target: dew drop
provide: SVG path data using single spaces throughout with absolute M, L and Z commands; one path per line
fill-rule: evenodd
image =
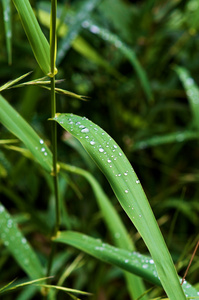
M 88 28 L 89 26 L 89 22 L 88 21 L 84 21 L 83 23 L 82 21 L 82 27 L 84 28 Z
M 128 193 L 130 191 L 126 190 L 125 189 L 125 193 Z
M 100 30 L 99 27 L 98 27 L 95 25 L 91 25 L 90 30 L 91 32 L 95 34 L 99 33 Z
M 81 132 L 86 133 L 90 132 L 89 131 L 89 129 L 87 128 L 83 128 L 81 131 Z
M 154 264 L 154 263 L 153 259 L 150 259 L 149 262 L 150 264 Z
M 115 233 L 115 238 L 119 239 L 120 237 L 120 233 Z
M 136 180 L 136 183 L 139 184 L 140 182 L 140 180 Z
M 122 153 L 119 153 L 119 156 L 122 156 Z
M 126 258 L 125 263 L 128 263 L 130 261 L 127 259 Z
M 112 147 L 117 148 L 117 146 L 115 145 Z
M 79 121 L 74 124 L 76 125 L 80 125 L 81 123 Z
M 0 206 L 0 213 L 1 213 L 5 210 L 3 206 L 1 204 Z
M 147 263 L 146 265 L 145 263 L 142 267 L 145 269 L 149 268 L 148 267 Z
M 102 152 L 100 153 L 104 152 L 104 149 L 103 148 L 99 148 L 99 152 Z
M 123 174 L 126 176 L 129 174 L 126 172 Z
M 47 152 L 44 152 L 44 155 L 47 156 L 48 155 Z
M 21 242 L 24 244 L 27 242 L 26 238 L 22 238 Z
M 109 159 L 106 161 L 109 163 L 111 163 L 111 160 Z
M 13 220 L 11 219 L 9 219 L 7 223 L 7 227 L 10 228 L 11 228 L 13 224 Z
M 191 78 L 187 78 L 186 82 L 188 86 L 189 85 L 192 85 L 194 82 L 195 81 Z
M 41 152 L 45 152 L 45 149 L 44 146 L 41 150 Z
M 44 144 L 44 142 L 41 138 L 40 140 L 40 144 Z
M 94 141 L 90 141 L 91 146 L 92 145 L 95 145 L 95 142 Z

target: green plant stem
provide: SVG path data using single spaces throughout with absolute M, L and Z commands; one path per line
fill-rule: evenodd
M 58 181 L 57 162 L 57 126 L 56 122 L 52 122 L 52 142 L 53 162 L 53 174 L 54 188 L 56 207 L 56 219 L 55 230 L 54 234 L 56 234 L 59 229 L 60 223 L 60 209 L 59 200 Z M 51 80 L 51 116 L 54 117 L 56 112 L 56 103 L 55 84 L 55 77 L 52 77 Z
M 57 5 L 57 0 L 51 0 L 51 18 L 50 35 L 50 55 L 51 73 L 52 77 L 54 77 L 56 73 L 55 63 L 56 59 L 56 52 L 57 44 L 56 27 L 56 23 Z
M 55 64 L 56 58 L 56 48 L 57 44 L 56 33 L 56 21 L 57 1 L 55 0 L 51 0 L 51 15 L 50 38 L 50 60 L 51 70 L 49 75 L 51 78 L 51 117 L 54 118 L 56 113 L 56 103 L 55 82 L 55 75 L 57 71 L 56 70 Z M 55 204 L 56 218 L 55 226 L 53 231 L 53 235 L 56 235 L 59 229 L 60 223 L 60 210 L 59 195 L 58 180 L 57 157 L 57 126 L 56 122 L 52 122 L 52 129 L 51 127 L 52 135 L 52 142 L 53 164 L 53 168 L 52 173 L 54 185 Z M 51 269 L 55 252 L 55 246 L 52 242 L 51 245 L 51 252 L 49 258 L 47 272 L 47 276 L 50 276 Z

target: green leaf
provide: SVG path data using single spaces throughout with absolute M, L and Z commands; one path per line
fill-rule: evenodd
M 3 10 L 3 16 L 5 29 L 6 39 L 6 43 L 8 58 L 8 62 L 11 66 L 12 62 L 12 28 L 11 11 L 11 0 L 2 0 Z
M 168 296 L 173 300 L 186 299 L 178 278 L 176 270 L 171 257 L 157 223 L 148 201 L 140 183 L 131 165 L 123 152 L 113 139 L 98 126 L 90 121 L 86 118 L 77 116 L 70 114 L 57 114 L 54 119 L 56 121 L 65 129 L 67 130 L 79 140 L 105 175 L 121 205 L 141 235 L 150 252 L 153 259 L 156 265 L 157 271 L 163 286 Z
M 83 28 L 90 30 L 91 33 L 98 35 L 106 41 L 109 42 L 115 46 L 130 62 L 134 68 L 137 74 L 145 93 L 147 98 L 149 101 L 153 100 L 153 97 L 149 81 L 147 77 L 147 75 L 136 56 L 135 52 L 124 43 L 118 36 L 113 34 L 106 29 L 100 27 L 87 20 L 85 20 L 82 24 Z
M 0 87 L 0 92 L 2 92 L 2 91 L 12 87 L 12 86 L 27 76 L 33 72 L 29 72 L 21 76 L 16 79 L 10 81 L 6 83 Z
M 71 47 L 76 51 L 94 63 L 103 67 L 111 74 L 117 78 L 119 80 L 124 81 L 125 77 L 114 68 L 113 68 L 109 62 L 108 62 L 101 56 L 99 54 L 87 41 L 80 36 L 76 36 L 76 38 L 75 39 L 70 41 L 71 43 Z M 44 25 L 49 28 L 50 20 L 50 14 L 46 9 L 46 2 L 44 7 L 43 3 L 39 3 L 41 4 L 38 4 L 39 9 L 38 10 L 38 15 L 40 22 Z M 68 27 L 65 23 L 61 24 L 59 19 L 57 19 L 57 23 L 59 28 L 58 32 L 58 36 L 62 37 L 66 36 L 68 31 Z M 61 57 L 60 59 L 58 58 L 57 63 L 58 66 L 61 61 Z M 61 53 L 61 46 L 59 46 L 59 53 Z M 63 48 L 64 47 L 64 43 L 62 43 Z
M 133 144 L 132 148 L 133 152 L 135 150 L 144 149 L 150 147 L 154 147 L 170 143 L 180 143 L 185 142 L 190 140 L 199 139 L 199 136 L 197 131 L 185 130 L 183 131 L 179 131 L 167 134 L 161 135 L 155 135 L 149 138 L 141 140 L 142 141 L 137 141 Z
M 81 29 L 81 25 L 84 20 L 88 18 L 88 17 L 99 2 L 99 0 L 85 0 L 87 1 L 83 1 L 81 5 L 81 8 L 78 9 L 78 13 L 76 15 L 73 19 L 73 22 L 69 28 L 67 35 L 61 41 L 59 45 L 58 53 L 57 54 L 57 64 L 59 64 L 66 54 L 71 45 L 72 41 L 76 38 L 79 33 L 79 32 Z
M 39 65 L 42 70 L 46 75 L 50 75 L 50 48 L 49 44 L 40 27 L 34 13 L 32 8 L 28 0 L 13 0 L 13 1 L 21 19 L 21 21 L 31 46 L 35 57 Z
M 35 159 L 46 171 L 51 172 L 52 166 L 52 154 L 44 142 L 36 133 L 33 129 L 17 112 L 0 94 L 0 122 L 10 131 L 21 140 L 30 151 Z
M 176 66 L 175 68 L 174 68 L 178 75 L 185 89 L 189 102 L 193 117 L 194 124 L 197 129 L 199 130 L 199 89 L 188 71 L 184 68 Z
M 17 225 L 11 216 L 7 211 L 4 206 L 0 202 L 0 238 L 9 251 L 15 259 L 20 266 L 31 279 L 34 279 L 43 277 L 43 269 L 37 257 L 32 248 L 26 239 L 18 228 Z
M 90 173 L 82 169 L 72 166 L 67 165 L 60 162 L 60 167 L 65 170 L 85 177 L 85 178 L 90 184 L 96 197 L 99 206 L 102 212 L 103 217 L 108 228 L 115 245 L 122 249 L 131 250 L 129 251 L 135 250 L 134 244 L 130 237 L 117 212 L 98 182 Z M 141 279 L 129 273 L 125 272 L 124 276 L 125 275 L 129 290 L 130 294 L 132 295 L 132 299 L 136 299 L 145 292 L 143 283 Z M 144 300 L 148 299 L 146 295 L 141 298 Z
M 133 252 L 122 249 L 117 248 L 107 244 L 99 240 L 77 232 L 71 231 L 66 231 L 64 232 L 59 232 L 57 236 L 53 240 L 56 242 L 60 242 L 69 245 L 73 246 L 78 249 L 87 253 L 92 256 L 105 262 L 109 263 L 141 277 L 155 285 L 161 286 L 161 282 L 158 276 L 156 268 L 153 260 L 149 257 L 136 252 Z M 193 297 L 198 295 L 198 291 L 188 283 L 186 281 L 183 285 L 183 289 L 187 296 Z M 173 297 L 169 299 L 174 299 Z

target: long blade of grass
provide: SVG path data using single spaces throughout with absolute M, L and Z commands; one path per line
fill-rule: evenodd
M 6 43 L 8 58 L 8 64 L 12 65 L 12 26 L 11 9 L 11 0 L 2 0 L 3 10 L 3 16 L 5 29 L 6 39 Z
M 34 279 L 43 277 L 43 269 L 35 253 L 30 245 L 19 229 L 18 229 L 17 225 L 11 216 L 2 204 L 0 204 L 0 238 L 11 254 L 15 259 L 20 266 L 31 279 Z
M 34 13 L 29 1 L 27 0 L 13 0 L 13 1 L 21 19 L 21 21 L 29 41 L 33 51 L 35 57 L 39 65 L 42 70 L 46 75 L 50 75 L 50 48 L 49 44 L 40 27 Z
M 18 82 L 23 79 L 27 76 L 31 74 L 33 72 L 29 72 L 25 74 L 24 74 L 21 76 L 17 78 L 6 83 L 0 87 L 0 92 L 2 92 L 2 91 L 12 87 L 14 85 Z
M 184 130 L 186 131 L 180 131 L 167 134 L 163 135 L 159 135 L 155 136 L 135 142 L 132 147 L 132 149 L 133 151 L 147 148 L 151 147 L 155 147 L 157 146 L 166 144 L 171 143 L 178 143 L 185 142 L 190 140 L 199 139 L 199 137 L 198 132 L 189 130 Z
M 61 163 L 60 167 L 65 170 L 83 176 L 90 184 L 96 197 L 99 206 L 101 210 L 106 224 L 110 232 L 112 238 L 114 242 L 114 244 L 120 248 L 125 249 L 131 251 L 136 250 L 132 240 L 129 235 L 124 226 L 118 214 L 98 182 L 89 172 L 79 168 Z M 128 286 L 132 299 L 136 299 L 143 294 L 145 290 L 142 280 L 135 276 L 126 272 L 125 275 Z M 145 300 L 149 297 L 145 296 L 141 299 Z
M 115 46 L 130 62 L 134 68 L 137 74 L 144 91 L 148 100 L 148 101 L 152 101 L 153 97 L 151 89 L 147 75 L 136 56 L 135 52 L 127 46 L 124 42 L 119 39 L 117 35 L 112 34 L 111 32 L 106 29 L 100 27 L 87 20 L 83 22 L 82 23 L 82 27 L 89 30 L 92 33 L 98 35 L 103 39 L 108 42 L 109 42 Z
M 43 284 L 39 284 L 39 286 L 48 288 L 53 289 L 59 290 L 67 292 L 71 292 L 76 293 L 83 295 L 93 295 L 90 293 L 74 289 L 64 287 L 60 286 L 52 285 Z
M 197 129 L 199 130 L 199 89 L 190 74 L 185 68 L 177 66 L 175 69 L 185 89 L 189 102 L 193 117 L 194 124 Z
M 152 283 L 156 285 L 161 286 L 161 282 L 158 275 L 154 262 L 150 257 L 143 255 L 139 253 L 117 248 L 103 242 L 98 239 L 95 239 L 84 234 L 72 231 L 67 231 L 63 232 L 59 232 L 57 236 L 53 240 L 56 242 L 61 242 L 65 244 L 73 246 L 78 249 L 85 252 L 94 257 L 103 261 L 117 266 L 120 268 L 137 275 Z M 198 291 L 192 286 L 189 283 L 185 282 L 182 287 L 186 295 L 191 297 L 198 296 Z M 169 299 L 174 299 L 173 297 Z
M 114 76 L 119 80 L 125 80 L 125 77 L 114 68 L 90 45 L 87 41 L 80 36 L 78 36 L 72 41 L 71 42 L 71 47 L 89 60 L 98 65 L 104 67 L 107 71 L 108 72 Z M 47 27 L 49 27 L 50 21 L 50 13 L 42 6 L 44 5 L 39 5 L 38 14 L 39 19 L 42 24 Z M 57 22 L 59 28 L 58 32 L 58 36 L 62 37 L 62 38 L 67 35 L 68 29 L 67 25 L 64 23 L 60 25 L 60 19 L 58 19 Z M 58 58 L 57 63 L 57 65 L 61 62 Z M 59 51 L 61 51 L 61 48 L 59 48 Z
M 149 250 L 156 265 L 157 271 L 163 286 L 168 296 L 173 300 L 186 299 L 185 295 L 180 284 L 173 262 L 157 223 L 148 201 L 140 183 L 131 165 L 123 152 L 113 139 L 98 126 L 90 121 L 86 118 L 77 116 L 70 114 L 57 114 L 54 120 L 58 122 L 63 128 L 67 130 L 80 141 L 107 178 L 113 190 L 121 205 L 139 232 Z
M 44 142 L 36 133 L 33 129 L 17 112 L 0 94 L 0 122 L 10 131 L 21 140 L 30 151 L 39 164 L 43 167 L 46 171 L 51 172 L 52 166 L 52 154 Z
M 34 284 L 45 280 L 49 278 L 47 277 L 43 277 L 45 278 L 41 278 L 29 281 L 26 281 L 22 283 L 14 285 L 13 287 L 13 284 L 10 288 L 9 286 L 14 282 L 14 280 L 4 288 L 3 287 L 3 291 L 1 288 L 0 292 L 7 292 L 11 290 L 16 290 L 14 289 L 20 288 L 25 286 Z
M 73 20 L 74 20 L 70 27 L 69 28 L 68 32 L 65 38 L 60 42 L 58 51 L 57 56 L 57 64 L 59 64 L 66 54 L 71 45 L 72 41 L 76 38 L 78 34 L 81 29 L 81 25 L 84 20 L 86 20 L 96 6 L 100 1 L 101 0 L 87 0 L 83 2 L 81 8 L 79 8 L 78 12 L 74 18 Z

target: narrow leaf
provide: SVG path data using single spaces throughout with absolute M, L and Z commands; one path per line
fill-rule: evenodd
M 11 87 L 18 82 L 33 72 L 29 72 L 21 76 L 16 79 L 10 81 L 6 83 L 0 87 L 0 92 L 7 89 Z
M 99 206 L 102 212 L 103 217 L 106 224 L 110 232 L 110 234 L 114 242 L 114 244 L 120 248 L 132 251 L 136 249 L 135 248 L 133 242 L 123 224 L 121 219 L 113 205 L 111 203 L 107 196 L 104 192 L 97 180 L 88 172 L 82 169 L 64 164 L 60 164 L 61 168 L 68 171 L 85 177 L 85 178 L 90 184 L 96 197 Z M 124 276 L 125 275 L 129 290 L 131 294 L 133 299 L 137 299 L 141 295 L 143 294 L 145 290 L 142 280 L 132 274 L 125 272 Z M 149 299 L 145 296 L 141 298 L 144 300 Z
M 0 238 L 9 251 L 15 259 L 20 266 L 26 273 L 31 279 L 34 279 L 43 277 L 43 270 L 41 265 L 31 246 L 18 228 L 17 225 L 11 216 L 2 204 L 0 202 Z
M 69 28 L 68 32 L 65 38 L 63 38 L 59 45 L 59 47 L 57 55 L 57 64 L 59 64 L 66 54 L 66 53 L 70 47 L 72 42 L 77 36 L 78 35 L 80 30 L 81 30 L 81 25 L 84 20 L 86 20 L 96 6 L 99 2 L 99 0 L 87 0 L 82 2 L 82 6 L 83 7 L 79 8 L 78 12 L 74 18 L 73 17 L 73 22 Z
M 5 30 L 6 39 L 6 43 L 8 58 L 8 64 L 12 65 L 12 26 L 11 9 L 11 0 L 2 0 L 3 10 L 3 15 Z
M 4 126 L 21 140 L 30 151 L 34 157 L 46 171 L 51 172 L 52 166 L 52 154 L 44 142 L 36 133 L 33 129 L 17 112 L 0 94 L 0 121 Z
M 86 118 L 68 114 L 57 114 L 54 120 L 67 130 L 79 140 L 108 179 L 113 190 L 121 205 L 141 235 L 150 252 L 153 259 L 156 265 L 157 271 L 163 286 L 168 296 L 173 300 L 186 299 L 178 278 L 176 270 L 171 257 L 157 223 L 145 194 L 137 177 L 131 165 L 123 152 L 113 139 L 98 126 L 90 121 Z
M 119 80 L 125 80 L 125 77 L 114 68 L 111 65 L 111 64 L 104 59 L 87 41 L 80 36 L 78 36 L 72 41 L 71 42 L 71 47 L 86 58 L 94 63 L 103 67 L 111 74 L 117 78 Z M 39 4 L 38 3 L 39 8 L 38 12 L 38 16 L 41 23 L 47 27 L 49 27 L 50 21 L 50 16 L 49 12 L 45 10 L 45 6 L 43 9 L 43 5 Z M 58 32 L 58 36 L 62 37 L 62 38 L 67 35 L 68 29 L 67 25 L 65 23 L 61 24 L 60 23 L 60 19 L 58 19 L 57 22 L 59 28 Z M 62 60 L 58 59 L 57 64 L 58 65 L 61 61 Z M 59 50 L 61 53 L 61 46 L 59 46 Z
M 189 72 L 184 68 L 176 66 L 175 69 L 185 89 L 189 102 L 193 117 L 194 124 L 197 129 L 199 130 L 199 89 L 194 80 L 191 76 Z
M 60 242 L 69 245 L 73 246 L 78 249 L 85 252 L 94 257 L 103 261 L 119 267 L 120 268 L 137 275 L 150 282 L 156 285 L 161 286 L 161 282 L 158 276 L 156 268 L 153 260 L 149 257 L 136 252 L 129 251 L 122 249 L 117 248 L 103 242 L 98 239 L 95 239 L 84 234 L 72 231 L 66 231 L 62 232 L 59 232 L 57 236 L 53 240 L 56 242 Z M 189 283 L 185 282 L 182 287 L 187 296 L 193 296 L 193 297 L 198 295 L 198 291 L 193 287 Z
M 163 135 L 159 135 L 155 136 L 145 139 L 141 140 L 142 141 L 137 141 L 133 144 L 132 148 L 133 152 L 135 150 L 143 149 L 151 147 L 155 147 L 157 146 L 166 144 L 171 143 L 180 143 L 185 142 L 190 140 L 199 139 L 199 136 L 197 131 L 186 130 L 184 131 L 180 131 L 167 134 Z
M 52 285 L 43 284 L 39 284 L 39 286 L 47 288 L 60 290 L 66 292 L 71 292 L 80 294 L 85 295 L 93 295 L 90 293 L 78 290 L 65 287 Z
M 92 33 L 98 35 L 106 41 L 111 43 L 112 44 L 128 59 L 134 68 L 137 74 L 145 93 L 147 98 L 149 101 L 153 100 L 153 97 L 149 81 L 147 77 L 147 75 L 145 71 L 142 67 L 139 61 L 136 56 L 135 52 L 131 49 L 122 41 L 118 38 L 118 36 L 113 34 L 106 29 L 100 27 L 87 20 L 86 20 L 82 23 L 82 27 L 89 30 Z
M 4 290 L 0 289 L 0 292 L 7 292 L 11 290 L 15 290 L 15 289 L 23 287 L 29 285 L 37 283 L 41 281 L 43 281 L 50 278 L 51 277 L 45 277 L 41 278 L 29 281 L 26 281 L 22 283 L 14 285 L 13 287 L 13 284 L 10 288 L 9 286 L 16 280 L 14 280 L 3 288 L 3 289 Z
M 29 1 L 27 0 L 13 0 L 14 3 L 21 19 L 21 21 L 31 46 L 35 57 L 39 65 L 42 70 L 46 75 L 50 75 L 50 48 L 49 44 L 40 27 L 34 13 Z

